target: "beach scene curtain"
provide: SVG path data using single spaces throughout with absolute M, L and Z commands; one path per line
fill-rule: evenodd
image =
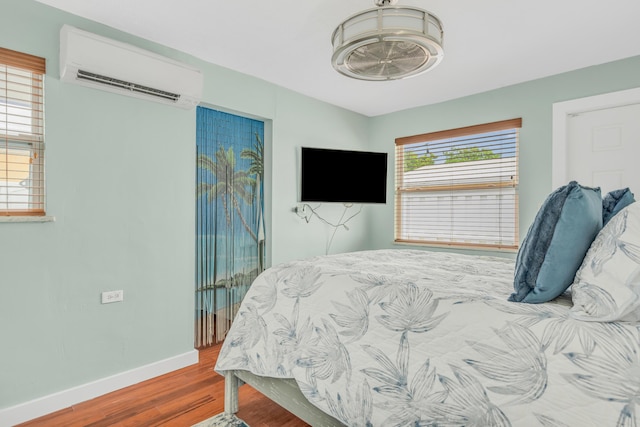
M 264 207 L 263 190 L 264 122 L 202 107 L 197 107 L 197 125 L 196 260 L 196 304 L 195 317 L 196 339 L 195 346 L 200 348 L 222 341 L 226 335 L 244 295 L 257 275 L 264 270 L 265 246 L 263 211 Z

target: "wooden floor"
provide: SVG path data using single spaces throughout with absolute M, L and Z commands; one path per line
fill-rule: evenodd
M 190 426 L 213 416 L 223 411 L 224 399 L 224 378 L 212 370 L 220 350 L 220 344 L 199 351 L 199 363 L 75 405 L 19 425 L 21 427 L 63 427 L 93 427 L 108 426 L 113 427 Z M 302 427 L 309 426 L 247 385 L 242 385 L 239 392 L 240 409 L 237 415 L 251 427 Z

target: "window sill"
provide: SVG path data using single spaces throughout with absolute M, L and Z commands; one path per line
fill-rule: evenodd
M 423 243 L 417 242 L 393 241 L 394 245 L 402 246 L 400 245 L 428 248 L 442 248 L 454 250 L 459 250 L 482 251 L 487 252 L 510 253 L 517 253 L 520 249 L 517 247 L 502 247 L 487 245 L 461 244 L 449 243 L 444 243 L 439 244 L 434 242 L 427 242 Z
M 0 216 L 0 223 L 16 223 L 37 222 L 55 222 L 55 216 Z

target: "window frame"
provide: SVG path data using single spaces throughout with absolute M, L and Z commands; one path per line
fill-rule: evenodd
M 519 176 L 519 132 L 522 126 L 522 118 L 515 118 L 506 120 L 408 136 L 395 139 L 395 165 L 396 169 L 395 178 L 394 217 L 394 243 L 399 244 L 411 244 L 415 245 L 469 249 L 509 251 L 517 251 L 519 247 L 519 202 L 518 198 Z M 402 237 L 403 229 L 403 215 L 408 215 L 403 210 L 403 195 L 410 193 L 415 194 L 419 192 L 427 194 L 441 193 L 447 193 L 453 196 L 457 193 L 470 190 L 480 190 L 484 189 L 493 190 L 512 187 L 515 191 L 514 200 L 514 231 L 513 244 L 496 243 L 469 242 L 450 240 L 411 239 Z M 404 146 L 412 144 L 422 144 L 435 141 L 479 135 L 513 129 L 515 132 L 515 174 L 512 181 L 493 181 L 477 183 L 456 183 L 448 185 L 409 187 L 404 184 Z M 447 172 L 450 172 L 456 168 L 454 167 Z
M 18 218 L 37 217 L 44 218 L 46 214 L 45 203 L 45 184 L 44 169 L 45 159 L 44 152 L 45 148 L 44 139 L 44 80 L 46 72 L 46 60 L 40 57 L 0 47 L 0 66 L 6 74 L 3 80 L 4 90 L 0 87 L 0 98 L 4 100 L 0 105 L 4 107 L 4 127 L 0 131 L 0 149 L 4 150 L 4 154 L 5 173 L 9 173 L 11 150 L 18 151 L 29 151 L 28 189 L 27 201 L 19 204 L 27 204 L 26 209 L 19 208 L 9 202 L 9 185 L 10 179 L 7 174 L 3 184 L 0 189 L 6 191 L 7 200 L 0 207 L 0 218 Z M 9 92 L 9 85 L 18 86 L 21 74 L 27 88 L 11 96 Z M 21 117 L 18 113 L 9 113 L 9 109 L 13 102 L 16 106 L 24 103 L 24 109 L 28 114 Z M 28 130 L 11 130 L 10 119 L 22 118 L 26 123 L 17 120 L 13 123 L 14 127 L 26 126 Z M 10 79 L 10 72 L 14 73 L 17 77 Z M 16 94 L 26 95 L 24 99 Z M 18 173 L 19 169 L 12 172 Z M 20 156 L 14 152 L 14 156 Z

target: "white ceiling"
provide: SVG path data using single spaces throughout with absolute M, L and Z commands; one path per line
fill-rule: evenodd
M 425 9 L 439 17 L 444 27 L 444 59 L 435 69 L 413 78 L 383 82 L 365 82 L 345 77 L 334 71 L 330 63 L 332 48 L 330 38 L 336 26 L 352 14 L 375 7 L 373 0 L 280 0 L 276 1 L 242 0 L 37 0 L 43 3 L 190 54 L 207 61 L 268 81 L 295 91 L 368 116 L 375 116 L 422 105 L 430 104 L 614 60 L 640 55 L 640 0 L 400 0 L 398 4 Z

